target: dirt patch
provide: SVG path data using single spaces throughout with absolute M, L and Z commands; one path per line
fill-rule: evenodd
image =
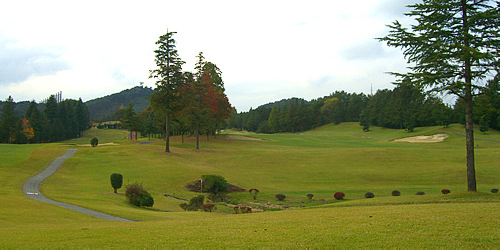
M 254 141 L 263 141 L 261 140 L 263 139 L 250 137 L 238 135 L 227 135 L 227 137 L 225 138 L 236 140 Z
M 434 134 L 436 135 L 426 136 L 419 136 L 404 138 L 393 140 L 396 142 L 401 142 L 420 143 L 432 143 L 441 142 L 448 137 L 450 136 L 446 134 Z
M 200 192 L 201 188 L 201 180 L 197 180 L 197 181 L 187 184 L 184 186 L 188 191 L 195 192 Z M 228 183 L 228 191 L 229 193 L 240 192 L 245 192 L 249 190 L 245 189 L 244 189 L 235 185 Z M 204 191 L 204 193 L 207 193 L 207 191 Z

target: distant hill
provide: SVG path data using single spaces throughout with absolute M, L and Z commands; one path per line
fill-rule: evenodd
M 260 106 L 257 108 L 261 108 L 272 109 L 274 105 L 278 105 L 281 109 L 282 108 L 286 105 L 290 104 L 291 101 L 303 102 L 308 103 L 305 99 L 294 97 L 293 98 L 283 99 L 279 101 L 268 103 Z
M 134 105 L 134 110 L 137 114 L 147 109 L 149 105 L 149 100 L 147 97 L 154 93 L 154 90 L 151 88 L 138 86 L 136 87 L 103 97 L 95 99 L 85 102 L 86 105 L 90 114 L 90 120 L 103 119 L 101 120 L 106 121 L 113 120 L 113 115 L 120 107 L 126 108 L 130 102 Z

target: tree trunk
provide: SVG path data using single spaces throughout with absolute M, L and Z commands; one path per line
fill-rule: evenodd
M 169 121 L 169 115 L 167 111 L 166 118 L 166 138 L 165 136 L 166 141 L 166 145 L 165 152 L 170 152 L 169 145 L 169 139 L 170 135 L 169 130 L 170 130 Z
M 477 191 L 476 184 L 475 170 L 474 153 L 473 121 L 473 109 L 472 86 L 471 58 L 470 54 L 469 27 L 467 11 L 467 0 L 461 0 L 462 8 L 462 14 L 464 37 L 464 43 L 465 47 L 464 51 L 465 57 L 464 61 L 465 71 L 464 79 L 465 81 L 465 97 L 466 135 L 467 169 L 467 183 L 468 191 Z
M 198 125 L 195 129 L 196 143 L 196 149 L 199 149 L 199 134 Z
M 471 85 L 467 83 L 466 90 L 466 96 L 465 100 L 466 104 L 466 141 L 467 163 L 467 183 L 468 191 L 477 191 L 476 184 L 475 168 L 474 151 L 473 123 L 472 110 L 473 105 L 472 100 Z

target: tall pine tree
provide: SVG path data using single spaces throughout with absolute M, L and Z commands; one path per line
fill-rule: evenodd
M 174 32 L 168 32 L 164 35 L 162 35 L 156 43 L 159 47 L 155 52 L 155 61 L 157 68 L 150 71 L 150 78 L 156 78 L 156 84 L 155 93 L 150 97 L 152 110 L 158 115 L 162 114 L 165 118 L 165 125 L 166 143 L 165 152 L 170 152 L 169 141 L 170 143 L 170 123 L 171 117 L 178 108 L 177 104 L 178 94 L 179 90 L 183 83 L 182 66 L 184 63 L 179 57 L 173 37 Z
M 500 2 L 485 0 L 423 0 L 420 4 L 409 5 L 413 10 L 405 15 L 415 18 L 417 22 L 410 30 L 397 21 L 387 27 L 391 28 L 388 36 L 378 39 L 385 42 L 390 46 L 403 48 L 403 52 L 409 63 L 414 64 L 410 69 L 410 73 L 392 73 L 399 78 L 399 84 L 406 78 L 418 86 L 436 92 L 446 92 L 456 95 L 464 100 L 465 104 L 467 167 L 467 185 L 469 191 L 477 191 L 476 183 L 474 154 L 473 119 L 473 96 L 493 71 L 498 70 L 500 54 Z

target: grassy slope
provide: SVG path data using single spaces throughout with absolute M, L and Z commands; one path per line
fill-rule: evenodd
M 147 147 L 123 140 L 124 132 L 111 130 L 113 138 L 105 139 L 105 134 L 99 134 L 100 142 L 118 141 L 120 146 L 80 147 L 77 154 L 66 162 L 62 169 L 42 186 L 42 192 L 51 198 L 142 221 L 132 224 L 107 222 L 28 199 L 23 196 L 21 190 L 24 181 L 42 169 L 52 159 L 62 154 L 67 147 L 55 145 L 0 145 L 0 156 L 9 160 L 0 163 L 1 178 L 6 187 L 0 194 L 2 209 L 0 213 L 0 246 L 27 246 L 27 237 L 38 243 L 28 246 L 119 246 L 124 241 L 133 246 L 160 246 L 173 243 L 180 246 L 307 246 L 467 246 L 472 247 L 497 245 L 500 241 L 497 225 L 499 221 L 499 196 L 486 193 L 470 194 L 454 191 L 465 190 L 465 161 L 464 138 L 453 134 L 444 143 L 426 144 L 394 143 L 388 140 L 407 136 L 407 132 L 375 128 L 370 133 L 363 133 L 356 124 L 343 124 L 338 126 L 329 125 L 302 135 L 249 135 L 263 138 L 265 141 L 243 141 L 227 140 L 222 137 L 208 142 L 202 141 L 202 151 L 192 150 L 193 141 L 190 137 L 183 145 L 178 137 L 173 140 L 173 153 L 165 155 L 161 140 Z M 305 196 L 309 192 L 315 194 L 313 203 L 322 198 L 331 201 L 333 192 L 344 191 L 349 200 L 330 204 L 320 208 L 238 215 L 174 212 L 163 212 L 132 208 L 124 202 L 124 195 L 113 195 L 108 176 L 114 172 L 123 173 L 125 184 L 136 181 L 142 182 L 155 198 L 154 209 L 162 211 L 179 211 L 179 201 L 163 197 L 164 192 L 188 199 L 196 194 L 183 190 L 182 185 L 197 179 L 203 174 L 221 174 L 232 183 L 247 188 L 259 188 L 261 192 L 258 198 L 260 202 L 272 201 L 275 194 L 280 192 L 288 195 L 286 205 L 308 205 Z M 487 191 L 499 183 L 500 142 L 481 141 L 476 151 L 478 182 L 480 191 Z M 67 143 L 88 144 L 89 138 L 104 131 L 92 130 L 84 137 Z M 412 135 L 429 134 L 445 131 L 435 127 L 416 130 Z M 251 201 L 248 193 L 232 195 L 242 203 Z M 450 197 L 437 194 L 441 188 L 449 188 L 454 192 Z M 361 199 L 367 190 L 376 193 L 376 199 Z M 402 197 L 390 197 L 390 192 L 395 189 L 402 191 Z M 411 195 L 420 189 L 429 195 L 418 197 Z M 489 131 L 488 136 L 499 139 L 498 131 Z M 35 213 L 40 213 L 42 217 L 32 219 Z M 461 130 L 459 126 L 453 126 L 449 129 Z M 429 204 L 407 205 L 413 203 L 433 203 Z M 399 206 L 385 206 L 392 204 L 407 204 Z

